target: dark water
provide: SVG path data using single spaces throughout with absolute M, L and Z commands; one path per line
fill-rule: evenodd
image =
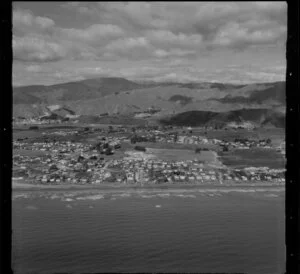
M 88 194 L 56 194 L 52 193 L 38 193 L 25 196 L 18 194 L 13 201 L 13 268 L 15 273 L 56 273 L 60 272 L 77 273 L 100 272 L 193 272 L 285 273 L 284 209 L 284 193 L 220 193 L 216 195 L 207 193 L 173 193 L 162 192 L 158 194 L 107 194 L 95 196 Z

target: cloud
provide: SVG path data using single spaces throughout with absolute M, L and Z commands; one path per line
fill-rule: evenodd
M 105 75 L 130 77 L 134 79 L 181 79 L 185 81 L 196 79 L 217 79 L 230 81 L 260 78 L 256 73 L 262 72 L 261 78 L 268 79 L 282 78 L 286 70 L 270 68 L 279 60 L 276 66 L 281 66 L 284 59 L 284 45 L 286 37 L 286 2 L 184 2 L 74 2 L 56 3 L 55 9 L 47 10 L 33 13 L 30 9 L 21 9 L 16 2 L 13 12 L 13 50 L 15 63 L 23 63 L 22 71 L 27 75 L 26 81 L 35 74 L 49 82 L 76 79 L 83 77 Z M 244 66 L 239 72 L 225 68 L 227 64 L 235 65 L 244 62 L 260 64 L 256 71 L 249 70 L 252 74 L 247 74 Z M 50 70 L 45 69 L 50 63 L 61 67 Z M 71 16 L 77 22 L 66 21 Z M 63 67 L 66 61 L 71 70 Z M 16 78 L 22 75 L 20 67 Z M 241 58 L 234 58 L 237 53 Z M 264 55 L 267 61 L 263 64 Z M 59 12 L 53 12 L 59 7 Z M 36 76 L 35 81 L 41 81 Z M 270 66 L 268 71 L 264 68 Z
M 178 49 L 174 49 L 166 50 L 159 49 L 155 50 L 153 55 L 158 58 L 175 57 L 183 57 L 187 58 L 191 57 L 195 57 L 195 51 L 187 50 Z
M 14 10 L 13 13 L 13 31 L 15 35 L 26 35 L 34 33 L 42 33 L 46 34 L 51 33 L 55 25 L 55 22 L 51 19 L 47 17 L 34 16 L 29 10 Z
M 220 28 L 214 39 L 212 43 L 213 46 L 222 46 L 236 48 L 244 48 L 245 46 L 249 46 L 255 44 L 271 44 L 277 41 L 286 34 L 286 27 L 282 26 L 277 28 L 276 27 L 261 29 L 257 29 L 255 28 L 251 30 L 246 26 L 242 24 L 234 23 L 229 23 L 224 26 Z
M 23 61 L 28 62 L 28 61 L 33 62 L 31 61 L 38 62 L 46 62 L 57 61 L 62 59 L 66 56 L 66 52 L 64 48 L 60 45 L 54 42 L 50 42 L 36 37 L 32 37 L 28 36 L 29 37 L 13 37 L 13 55 L 15 60 Z
M 155 58 L 164 58 L 174 56 L 190 57 L 196 55 L 200 56 L 208 50 L 212 50 L 217 48 L 242 49 L 255 45 L 273 45 L 277 43 L 283 44 L 286 36 L 286 3 L 267 2 L 249 2 L 245 3 L 229 2 L 175 2 L 171 3 L 165 2 L 102 2 L 96 3 L 68 2 L 60 5 L 64 8 L 77 13 L 89 13 L 95 23 L 83 28 L 64 28 L 56 25 L 54 21 L 47 17 L 35 16 L 31 11 L 18 9 L 14 10 L 14 36 L 19 37 L 37 36 L 34 39 L 47 40 L 48 50 L 56 44 L 66 49 L 68 53 L 64 54 L 65 58 L 77 59 L 114 60 L 119 56 L 131 60 Z M 41 61 L 58 60 L 62 54 L 58 54 L 56 58 L 46 57 L 36 58 Z M 45 56 L 45 52 L 39 56 Z M 57 49 L 50 52 L 57 52 Z
M 148 47 L 149 45 L 149 43 L 147 39 L 143 37 L 139 37 L 135 38 L 128 38 L 116 40 L 111 43 L 108 46 L 107 44 L 107 49 L 114 50 L 126 50 L 134 48 L 142 47 Z
M 37 73 L 42 71 L 42 67 L 38 65 L 30 65 L 25 68 L 27 70 L 25 71 Z
M 82 15 L 91 16 L 96 15 L 97 13 L 97 12 L 93 6 L 93 3 L 85 2 L 67 2 L 62 4 L 61 3 L 61 7 L 72 11 L 73 10 Z
M 149 42 L 147 38 L 143 37 L 131 37 L 127 38 L 121 38 L 113 41 L 105 46 L 104 50 L 102 52 L 102 56 L 107 58 L 110 59 L 116 60 L 118 58 L 123 58 L 133 60 L 142 59 L 146 59 L 150 57 L 152 53 L 153 49 L 152 45 Z
M 62 28 L 56 25 L 54 21 L 46 17 L 34 16 L 30 11 L 24 10 L 14 10 L 13 43 L 14 60 L 29 62 L 30 61 L 41 62 L 58 61 L 64 58 L 73 59 L 92 59 L 97 60 L 102 55 L 103 47 L 112 40 L 124 36 L 124 32 L 119 26 L 108 24 L 94 24 L 82 29 L 68 28 Z
M 159 47 L 168 48 L 170 47 L 175 48 L 196 48 L 198 49 L 203 46 L 203 42 L 202 35 L 198 34 L 189 35 L 182 33 L 174 34 L 173 32 L 166 30 L 151 30 L 146 33 L 146 35 L 152 44 Z
M 109 38 L 117 38 L 121 36 L 123 36 L 124 32 L 123 31 L 119 26 L 108 24 L 96 24 L 88 27 L 84 29 L 60 29 L 60 35 L 66 39 L 75 40 L 76 40 L 87 43 L 94 42 L 101 42 L 102 39 Z

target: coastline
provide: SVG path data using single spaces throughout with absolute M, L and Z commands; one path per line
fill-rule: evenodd
M 74 185 L 70 184 L 62 185 L 50 185 L 32 184 L 20 182 L 12 181 L 12 191 L 16 192 L 17 191 L 52 191 L 50 190 L 57 191 L 88 190 L 115 191 L 148 191 L 185 191 L 204 190 L 225 191 L 248 190 L 252 191 L 258 189 L 262 191 L 273 191 L 271 190 L 280 191 L 285 191 L 285 185 L 273 183 L 262 183 L 248 184 L 243 183 L 222 184 L 207 184 L 203 185 L 189 184 L 172 184 L 150 185 L 143 186 L 139 185 L 126 185 L 122 184 L 90 185 Z

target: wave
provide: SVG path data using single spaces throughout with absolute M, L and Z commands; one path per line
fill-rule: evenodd
M 96 200 L 103 199 L 104 197 L 104 195 L 100 194 L 96 195 L 94 195 L 79 197 L 76 198 L 76 200 Z
M 190 194 L 177 194 L 173 196 L 184 198 L 196 198 L 196 195 Z

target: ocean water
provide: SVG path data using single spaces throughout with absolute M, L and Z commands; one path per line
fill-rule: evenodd
M 12 257 L 14 273 L 46 273 L 137 272 L 187 272 L 266 273 L 285 273 L 284 206 L 284 192 L 210 192 L 202 191 L 186 192 L 182 191 L 172 192 L 165 191 L 157 192 L 146 191 L 117 193 L 101 192 L 68 192 L 58 191 L 40 192 L 14 192 L 13 201 L 13 246 Z

